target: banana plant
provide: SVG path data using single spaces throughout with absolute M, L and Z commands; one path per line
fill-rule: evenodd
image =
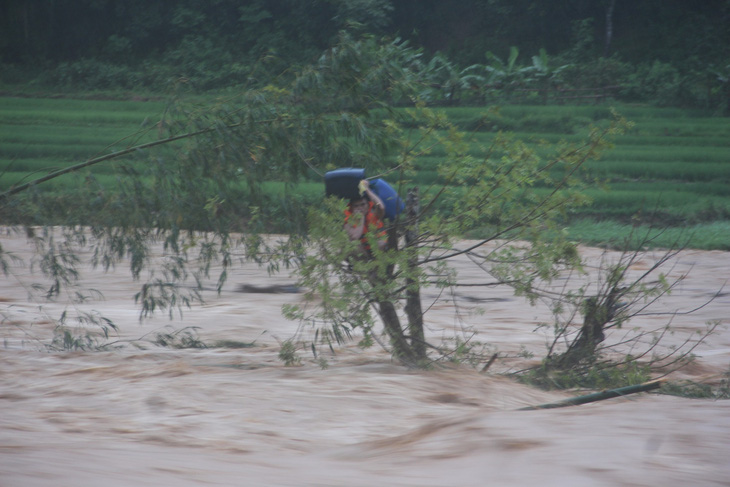
M 493 87 L 506 90 L 508 93 L 521 86 L 534 68 L 531 66 L 525 67 L 517 64 L 517 59 L 519 55 L 519 49 L 512 45 L 508 58 L 504 61 L 490 51 L 486 53 L 488 64 L 484 67 L 488 74 L 488 78 L 489 84 Z
M 483 77 L 477 79 L 477 75 L 472 66 L 460 71 L 458 67 L 450 61 L 442 53 L 438 52 L 432 58 L 425 66 L 423 74 L 426 83 L 426 87 L 421 94 L 424 99 L 432 101 L 439 99 L 443 100 L 446 104 L 453 105 L 459 101 L 464 91 L 471 88 L 476 84 L 483 84 Z
M 560 84 L 561 80 L 560 76 L 561 72 L 571 66 L 568 64 L 553 68 L 550 64 L 548 55 L 545 49 L 541 48 L 538 55 L 532 56 L 532 64 L 530 72 L 531 80 L 543 94 L 545 101 L 547 101 L 547 97 L 550 90 Z

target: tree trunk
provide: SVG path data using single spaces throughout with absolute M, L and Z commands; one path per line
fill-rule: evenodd
M 605 296 L 595 296 L 587 298 L 584 303 L 584 322 L 578 335 L 568 348 L 554 363 L 560 368 L 570 368 L 582 362 L 592 362 L 596 357 L 596 350 L 599 344 L 603 342 L 605 338 L 604 330 L 607 325 L 613 322 L 624 305 L 618 301 L 626 289 L 613 287 Z
M 427 358 L 423 322 L 423 314 L 421 304 L 419 283 L 414 279 L 406 279 L 406 301 L 405 310 L 408 322 L 408 338 L 405 333 L 393 301 L 383 299 L 378 302 L 378 312 L 391 343 L 393 356 L 406 366 L 422 366 Z M 419 205 L 418 193 L 417 188 L 409 191 L 406 207 L 405 218 L 407 225 L 405 233 L 405 249 L 414 244 L 417 237 Z M 393 227 L 389 232 L 389 249 L 397 251 L 397 230 Z M 410 267 L 418 264 L 415 256 L 405 264 Z M 388 278 L 393 278 L 393 268 L 388 268 Z
M 569 406 L 579 405 L 617 397 L 623 397 L 630 394 L 649 391 L 660 387 L 667 379 L 657 379 L 645 383 L 608 390 L 604 390 L 599 392 L 570 398 L 557 402 L 525 407 L 518 409 L 520 411 L 559 408 Z
M 393 349 L 392 353 L 395 358 L 405 365 L 412 366 L 416 366 L 419 362 L 418 358 L 404 335 L 402 327 L 394 305 L 391 301 L 380 301 L 378 305 L 379 314 L 384 324 L 384 327 L 390 339 L 391 345 Z
M 597 298 L 591 297 L 586 300 L 585 307 L 584 321 L 580 331 L 576 339 L 570 345 L 567 351 L 560 358 L 560 365 L 566 367 L 571 367 L 585 360 L 591 361 L 595 356 L 596 346 L 604 340 L 603 326 L 607 323 L 605 314 L 603 308 L 597 304 Z
M 604 57 L 608 57 L 610 50 L 610 45 L 612 41 L 613 33 L 613 16 L 616 0 L 610 0 L 608 5 L 606 9 L 606 26 L 604 48 Z
M 420 291 L 420 287 L 418 281 L 410 278 L 406 282 L 406 303 L 405 310 L 408 320 L 408 327 L 410 338 L 411 346 L 416 356 L 420 359 L 426 359 L 426 346 L 424 330 L 423 315 L 421 304 Z M 419 195 L 417 187 L 408 191 L 406 206 L 406 218 L 409 223 L 405 235 L 405 248 L 410 249 L 415 243 L 418 233 L 418 217 L 420 209 Z M 414 268 L 417 264 L 417 257 L 415 254 L 407 263 L 409 270 Z

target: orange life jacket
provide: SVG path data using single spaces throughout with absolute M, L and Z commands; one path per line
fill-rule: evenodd
M 370 247 L 368 241 L 368 232 L 373 228 L 377 239 L 384 238 L 388 235 L 385 231 L 381 230 L 384 226 L 383 222 L 378 218 L 372 210 L 374 205 L 373 201 L 369 201 L 368 211 L 365 215 L 363 233 L 360 240 L 369 251 Z M 345 210 L 345 222 L 346 224 L 353 213 L 349 205 Z

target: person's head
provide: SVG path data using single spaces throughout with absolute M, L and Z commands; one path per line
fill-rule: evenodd
M 369 200 L 365 197 L 355 199 L 350 200 L 350 211 L 353 213 L 357 213 L 366 215 L 369 208 Z

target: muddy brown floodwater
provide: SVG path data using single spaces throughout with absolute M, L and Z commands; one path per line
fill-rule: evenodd
M 295 335 L 298 325 L 281 317 L 281 305 L 301 301 L 300 294 L 257 294 L 236 292 L 236 286 L 292 283 L 290 275 L 271 276 L 252 264 L 232 271 L 222 294 L 206 293 L 206 304 L 185 311 L 182 318 L 170 322 L 165 315 L 141 322 L 133 297 L 140 285 L 122 268 L 106 273 L 87 267 L 81 284 L 101 291 L 104 298 L 76 306 L 39 299 L 31 286 L 41 278 L 31 272 L 29 243 L 23 238 L 2 235 L 0 245 L 26 260 L 26 266 L 12 264 L 9 275 L 0 277 L 1 336 L 0 361 L 0 487 L 242 486 L 658 486 L 730 485 L 730 401 L 689 399 L 645 393 L 568 408 L 518 412 L 519 408 L 568 398 L 570 393 L 542 391 L 515 383 L 500 373 L 531 364 L 544 355 L 547 336 L 535 327 L 551 318 L 546 308 L 530 306 L 506 291 L 469 289 L 453 298 L 425 289 L 424 300 L 432 307 L 427 317 L 428 336 L 434 341 L 452 338 L 467 330 L 479 332 L 476 338 L 509 359 L 499 359 L 485 375 L 463 364 L 417 372 L 392 363 L 387 353 L 377 347 L 362 351 L 353 343 L 328 356 L 325 370 L 304 350 L 300 367 L 286 367 L 277 359 L 278 343 Z M 716 384 L 730 368 L 730 294 L 725 291 L 693 314 L 672 317 L 673 333 L 662 344 L 667 347 L 680 344 L 712 319 L 724 322 L 696 351 L 696 363 L 673 376 Z M 689 275 L 668 298 L 652 307 L 657 312 L 692 310 L 716 294 L 730 275 L 730 252 L 683 251 L 665 268 L 670 278 Z M 109 351 L 53 352 L 44 347 L 53 336 L 54 322 L 66 309 L 68 316 L 80 311 L 96 311 L 113 320 L 120 330 L 109 338 L 120 347 Z M 223 340 L 255 343 L 251 348 L 177 349 L 152 345 L 151 336 L 196 326 L 199 339 L 208 344 Z M 668 321 L 667 315 L 648 315 L 632 321 L 625 331 L 657 329 Z M 482 278 L 464 261 L 455 264 L 462 282 L 475 282 Z M 603 256 L 599 249 L 583 248 L 583 256 L 596 262 Z M 649 253 L 631 271 L 639 274 L 655 257 Z M 521 350 L 535 353 L 533 360 L 516 357 Z

